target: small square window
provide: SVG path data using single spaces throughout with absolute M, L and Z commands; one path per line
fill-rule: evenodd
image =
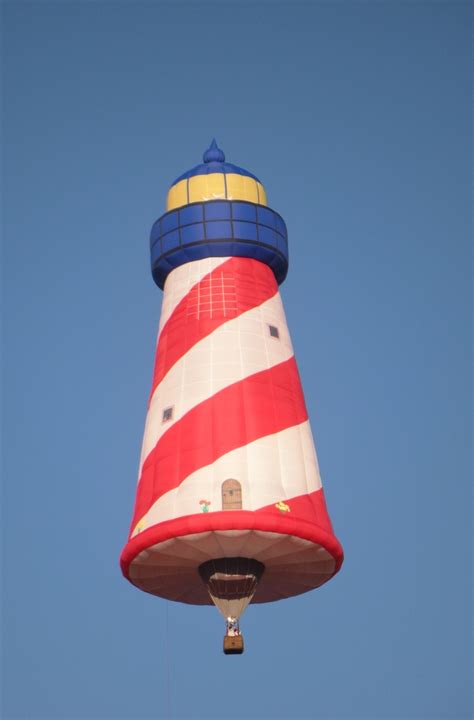
M 162 417 L 162 421 L 163 423 L 172 420 L 173 414 L 173 407 L 168 407 L 163 410 Z
M 277 327 L 272 325 L 268 325 L 269 329 L 270 336 L 275 338 L 279 339 L 280 335 L 279 336 L 279 331 Z

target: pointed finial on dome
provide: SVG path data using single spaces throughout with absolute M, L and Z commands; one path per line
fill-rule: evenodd
M 205 151 L 203 155 L 203 159 L 204 163 L 217 162 L 221 163 L 225 162 L 225 157 L 224 153 L 218 146 L 215 139 L 213 139 L 209 148 Z

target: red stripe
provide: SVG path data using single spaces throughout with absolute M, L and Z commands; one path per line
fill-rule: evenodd
M 213 462 L 223 455 L 258 439 L 304 422 L 308 418 L 296 362 L 293 358 L 244 379 L 225 388 L 193 408 L 169 429 L 160 439 L 145 461 L 137 491 L 137 496 L 131 532 L 138 521 L 163 494 L 179 486 L 183 480 L 196 470 Z
M 160 334 L 157 350 L 151 395 L 173 365 L 194 345 L 226 322 L 261 304 L 276 294 L 278 287 L 272 270 L 266 265 L 253 259 L 233 257 L 203 277 L 178 304 L 165 324 Z M 199 301 L 199 316 L 197 311 Z
M 283 502 L 288 506 L 289 511 L 282 511 L 277 508 L 275 504 L 265 506 L 254 511 L 257 513 L 272 513 L 280 515 L 287 519 L 293 519 L 314 523 L 329 534 L 334 534 L 333 529 L 327 509 L 322 488 L 318 489 L 320 490 L 290 498 L 282 498 Z

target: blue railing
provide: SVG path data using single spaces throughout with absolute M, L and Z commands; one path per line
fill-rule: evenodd
M 265 263 L 271 267 L 279 284 L 285 279 L 288 268 L 288 246 L 286 225 L 280 215 L 269 208 L 244 201 L 215 200 L 191 204 L 164 214 L 152 227 L 150 241 L 152 274 L 157 285 L 162 289 L 168 273 L 184 263 L 208 257 L 224 257 L 229 256 L 250 257 Z

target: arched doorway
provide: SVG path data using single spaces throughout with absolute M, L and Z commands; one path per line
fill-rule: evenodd
M 234 479 L 228 479 L 222 483 L 222 510 L 242 510 L 242 491 L 240 482 Z

